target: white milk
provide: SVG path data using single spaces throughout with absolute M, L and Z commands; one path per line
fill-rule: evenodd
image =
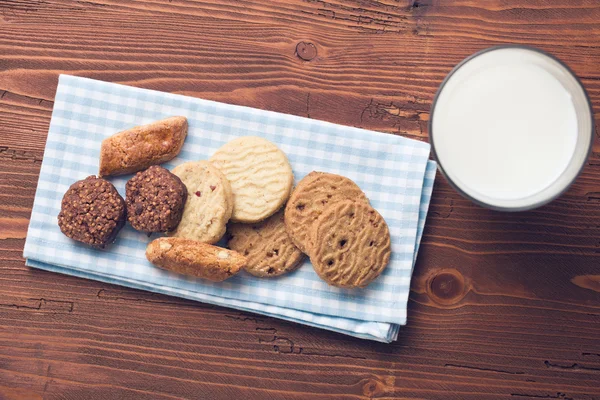
M 498 207 L 527 207 L 531 198 L 551 187 L 567 169 L 573 159 L 578 139 L 578 111 L 570 90 L 557 77 L 557 68 L 565 68 L 559 63 L 543 54 L 519 48 L 507 48 L 484 53 L 468 61 L 451 76 L 440 91 L 432 115 L 432 139 L 438 160 L 449 179 L 468 195 L 484 203 Z M 552 190 L 552 195 L 556 195 L 560 190 Z

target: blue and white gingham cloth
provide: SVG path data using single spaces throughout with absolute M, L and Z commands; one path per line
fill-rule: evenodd
M 430 144 L 405 138 L 288 115 L 70 76 L 60 75 L 49 132 L 24 251 L 29 266 L 263 314 L 377 341 L 390 342 L 397 338 L 399 325 L 405 324 L 410 281 L 430 201 L 436 166 L 429 158 Z M 73 182 L 97 173 L 101 140 L 119 131 L 174 115 L 187 116 L 189 124 L 188 135 L 179 156 L 164 165 L 169 169 L 185 161 L 207 159 L 222 145 L 239 136 L 253 135 L 263 137 L 275 143 L 287 154 L 297 180 L 314 170 L 345 175 L 356 182 L 388 223 L 392 239 L 392 255 L 389 266 L 379 278 L 366 289 L 349 290 L 331 287 L 320 280 L 307 260 L 297 271 L 276 279 L 261 279 L 242 273 L 224 282 L 214 283 L 175 274 L 152 266 L 145 258 L 145 247 L 151 239 L 127 226 L 120 233 L 115 243 L 104 250 L 96 250 L 69 239 L 60 232 L 57 221 L 62 196 Z M 129 176 L 110 178 L 122 195 Z

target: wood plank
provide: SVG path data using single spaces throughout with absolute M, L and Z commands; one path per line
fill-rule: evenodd
M 484 210 L 459 197 L 438 175 L 410 297 L 408 326 L 402 328 L 397 343 L 379 344 L 247 313 L 27 268 L 21 256 L 40 167 L 59 73 L 66 73 L 292 114 L 426 140 L 430 104 L 441 80 L 459 60 L 482 48 L 506 42 L 538 46 L 562 59 L 581 77 L 593 103 L 597 125 L 600 125 L 600 2 L 593 0 L 478 1 L 474 0 L 289 0 L 271 1 L 144 0 L 132 1 L 7 0 L 0 2 L 0 398 L 63 399 L 304 398 L 540 399 L 600 399 L 600 271 L 600 129 L 588 165 L 571 189 L 557 201 L 534 211 L 512 214 Z

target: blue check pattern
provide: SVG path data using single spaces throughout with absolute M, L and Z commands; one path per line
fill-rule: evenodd
M 24 251 L 28 266 L 171 295 L 267 315 L 377 341 L 390 342 L 397 338 L 399 326 L 405 324 L 410 281 L 428 210 L 436 169 L 435 163 L 429 160 L 430 145 L 420 141 L 283 114 L 70 76 L 61 75 L 58 87 L 45 151 Z M 95 250 L 66 238 L 58 229 L 57 220 L 62 195 L 73 182 L 97 173 L 101 140 L 119 131 L 173 115 L 182 115 L 188 117 L 189 131 L 183 149 L 177 158 L 165 164 L 168 169 L 186 161 L 206 159 L 223 144 L 239 136 L 254 135 L 273 141 L 287 154 L 297 181 L 313 170 L 342 174 L 355 181 L 365 192 L 373 205 L 387 221 L 392 238 L 392 255 L 389 266 L 381 276 L 366 289 L 350 290 L 330 287 L 318 278 L 308 260 L 295 272 L 273 280 L 261 279 L 242 273 L 224 282 L 213 283 L 176 274 L 153 267 L 145 258 L 145 248 L 150 239 L 128 226 L 121 231 L 116 242 L 105 250 Z M 110 179 L 122 195 L 129 175 Z

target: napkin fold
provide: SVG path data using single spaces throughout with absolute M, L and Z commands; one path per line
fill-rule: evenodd
M 60 75 L 49 132 L 24 250 L 27 265 L 47 270 L 263 314 L 367 339 L 390 342 L 397 338 L 399 326 L 405 324 L 410 281 L 421 238 L 433 187 L 436 164 L 429 160 L 430 144 L 397 136 L 337 125 L 305 118 L 70 76 Z M 164 165 L 170 169 L 185 161 L 206 159 L 223 144 L 239 136 L 253 135 L 263 137 L 277 144 L 288 156 L 297 181 L 313 170 L 342 174 L 355 181 L 388 223 L 392 240 L 392 255 L 388 267 L 380 277 L 367 288 L 354 290 L 330 287 L 318 278 L 308 260 L 296 271 L 275 279 L 261 279 L 242 273 L 224 282 L 215 283 L 171 273 L 152 266 L 145 258 L 145 247 L 151 239 L 127 226 L 120 233 L 115 243 L 104 250 L 93 249 L 65 237 L 59 230 L 56 219 L 63 194 L 73 182 L 97 173 L 101 140 L 119 131 L 173 115 L 182 115 L 188 117 L 189 131 L 180 156 Z M 128 176 L 110 178 L 122 195 Z

